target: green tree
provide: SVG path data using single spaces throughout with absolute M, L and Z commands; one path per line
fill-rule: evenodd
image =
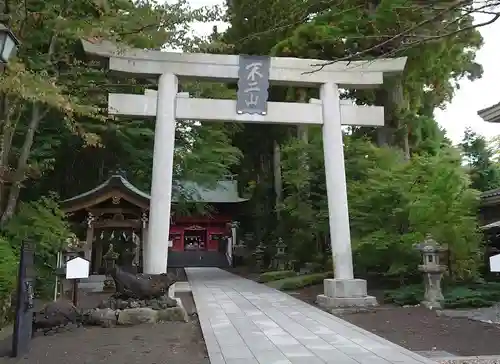
M 415 163 L 406 164 L 412 155 L 418 160 L 424 156 L 438 165 L 451 144 L 433 117 L 434 109 L 451 100 L 458 80 L 467 77 L 472 80 L 481 76 L 482 68 L 473 59 L 483 40 L 472 24 L 472 15 L 478 4 L 441 4 L 437 6 L 414 2 L 387 0 L 372 2 L 354 0 L 344 1 L 333 7 L 328 3 L 313 1 L 302 2 L 274 0 L 268 2 L 239 0 L 229 3 L 228 17 L 232 25 L 222 37 L 230 52 L 319 59 L 317 68 L 340 60 L 367 59 L 400 56 L 408 57 L 406 71 L 399 77 L 388 78 L 383 88 L 373 91 L 350 89 L 344 95 L 359 104 L 384 105 L 386 125 L 379 129 L 351 128 L 349 141 L 355 144 L 361 138 L 367 137 L 381 145 L 396 147 L 403 151 L 403 156 L 396 149 L 375 149 L 385 157 L 376 159 L 382 166 L 370 165 L 366 171 L 353 172 L 352 166 L 371 164 L 365 154 L 349 157 L 346 148 L 346 160 L 349 185 L 356 182 L 372 169 L 382 174 L 392 172 L 398 164 L 405 168 L 417 168 Z M 276 181 L 276 171 L 271 168 L 273 157 L 273 142 L 281 144 L 282 154 L 283 199 L 277 210 L 283 212 L 283 221 L 279 228 L 273 221 L 272 228 L 289 237 L 288 244 L 297 256 L 310 260 L 310 246 L 319 246 L 318 241 L 324 241 L 328 235 L 326 200 L 315 191 L 324 192 L 320 133 L 313 128 L 305 139 L 302 134 L 297 140 L 294 128 L 283 128 L 278 132 L 268 128 L 265 137 L 257 126 L 246 127 L 233 139 L 245 154 L 239 173 L 257 181 L 255 190 L 264 191 L 254 194 L 254 208 L 260 216 L 269 216 L 273 175 Z M 317 90 L 290 89 L 270 92 L 271 101 L 307 101 L 307 97 L 317 97 Z M 394 230 L 391 244 L 400 238 L 412 241 L 419 236 Z M 388 199 L 381 211 L 373 210 L 383 218 L 391 206 Z M 406 206 L 401 220 L 409 224 L 409 211 Z M 370 188 L 368 180 L 363 183 L 359 188 Z M 360 215 L 353 224 L 362 224 L 363 220 Z M 461 165 L 454 163 L 457 173 L 461 173 Z M 408 245 L 403 244 L 399 249 L 406 252 Z M 403 178 L 404 173 L 398 169 L 398 178 Z M 373 152 L 376 146 L 364 146 Z M 382 234 L 390 234 L 381 227 Z M 305 159 L 309 168 L 303 168 Z M 430 180 L 423 185 L 429 186 Z M 408 255 L 414 257 L 414 251 Z
M 348 184 L 350 215 L 354 248 L 356 255 L 356 269 L 362 273 L 377 272 L 402 279 L 415 274 L 419 256 L 411 246 L 423 240 L 426 233 L 431 233 L 438 242 L 447 246 L 451 253 L 451 270 L 454 278 L 469 278 L 477 275 L 480 258 L 480 248 L 481 238 L 477 231 L 477 209 L 479 198 L 477 191 L 471 188 L 468 176 L 460 165 L 460 155 L 454 148 L 445 148 L 435 155 L 425 154 L 413 157 L 411 161 L 402 163 L 403 155 L 388 148 L 379 148 L 366 141 L 350 139 L 346 149 L 347 169 L 350 178 Z
M 475 53 L 482 43 L 481 35 L 471 27 L 464 29 L 452 38 L 443 37 L 429 43 L 423 42 L 414 43 L 411 47 L 405 47 L 405 38 L 399 35 L 409 29 L 414 29 L 418 26 L 419 32 L 438 31 L 443 25 L 450 31 L 468 27 L 472 21 L 472 17 L 463 15 L 458 9 L 445 12 L 448 23 L 440 26 L 439 21 L 424 22 L 428 19 L 438 15 L 441 10 L 429 7 L 410 4 L 406 1 L 382 0 L 375 7 L 373 3 L 354 0 L 344 2 L 333 8 L 324 5 L 323 11 L 311 14 L 306 22 L 295 28 L 291 36 L 276 44 L 272 51 L 274 55 L 326 60 L 318 63 L 317 69 L 323 65 L 341 60 L 366 59 L 375 59 L 385 57 L 404 56 L 408 57 L 406 70 L 402 76 L 389 78 L 382 89 L 369 91 L 350 89 L 346 96 L 353 98 L 360 104 L 376 104 L 385 106 L 385 126 L 376 131 L 363 129 L 364 134 L 369 135 L 381 145 L 386 144 L 401 147 L 408 159 L 418 146 L 410 144 L 423 134 L 433 135 L 434 126 L 426 122 L 426 118 L 432 118 L 433 109 L 451 99 L 458 80 L 464 77 L 472 79 L 482 76 L 482 68 L 474 61 Z M 421 129 L 426 127 L 430 127 L 429 132 Z
M 4 104 L 1 128 L 0 161 L 0 209 L 1 221 L 5 225 L 15 211 L 22 186 L 30 186 L 25 198 L 37 198 L 53 188 L 65 197 L 92 188 L 119 166 L 127 166 L 139 186 L 148 190 L 150 181 L 154 124 L 150 121 L 107 117 L 107 92 L 144 92 L 144 88 L 156 88 L 155 81 L 129 78 L 117 78 L 100 65 L 89 61 L 82 52 L 81 39 L 99 40 L 105 39 L 142 48 L 160 49 L 165 43 L 175 47 L 192 48 L 197 39 L 188 37 L 189 22 L 213 19 L 217 12 L 211 9 L 191 9 L 185 1 L 161 4 L 148 0 L 137 2 L 126 0 L 77 1 L 70 3 L 58 0 L 43 2 L 31 1 L 16 3 L 10 10 L 10 25 L 22 42 L 19 57 L 10 64 L 6 73 L 1 76 L 0 90 L 3 94 Z M 187 127 L 180 123 L 177 142 L 184 145 L 187 139 L 194 146 L 188 154 L 175 156 L 178 164 L 189 164 L 189 169 L 181 168 L 182 173 L 192 173 L 198 170 L 205 180 L 208 175 L 227 173 L 228 164 L 237 160 L 238 151 L 227 143 L 221 146 L 228 139 L 211 125 Z M 82 164 L 89 168 L 81 169 Z
M 464 136 L 460 145 L 464 162 L 466 164 L 472 183 L 472 187 L 480 191 L 484 191 L 494 189 L 500 187 L 500 167 L 493 160 L 493 153 L 492 148 L 488 146 L 486 139 L 469 128 L 464 131 Z

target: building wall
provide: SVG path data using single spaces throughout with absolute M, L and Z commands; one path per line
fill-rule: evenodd
M 170 235 L 169 239 L 173 242 L 170 250 L 179 252 L 184 250 L 184 241 L 185 231 L 193 227 L 203 229 L 206 251 L 217 252 L 224 237 L 230 237 L 231 232 L 227 225 L 232 219 L 226 215 L 217 215 L 215 216 L 207 217 L 199 216 L 178 218 L 173 220 L 170 229 Z

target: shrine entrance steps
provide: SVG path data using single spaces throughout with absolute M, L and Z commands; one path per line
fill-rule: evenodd
M 211 364 L 319 364 L 324 363 L 347 364 L 434 364 L 435 362 L 401 347 L 332 315 L 281 292 L 235 275 L 217 268 L 185 268 L 192 291 Z
M 170 251 L 168 257 L 168 267 L 176 268 L 185 267 L 213 267 L 224 268 L 229 267 L 229 263 L 225 253 L 223 253 L 216 251 Z

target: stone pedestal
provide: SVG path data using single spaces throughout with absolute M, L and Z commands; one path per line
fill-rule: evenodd
M 438 267 L 433 271 L 427 270 L 429 271 L 423 270 L 423 267 L 419 268 L 424 271 L 424 280 L 425 290 L 424 301 L 421 302 L 424 306 L 430 309 L 438 309 L 442 308 L 442 303 L 444 299 L 441 288 L 441 282 L 445 267 Z
M 367 295 L 367 281 L 360 279 L 324 279 L 324 295 L 317 295 L 317 305 L 326 309 L 331 309 L 353 307 L 370 307 L 377 306 L 377 301 L 375 297 Z

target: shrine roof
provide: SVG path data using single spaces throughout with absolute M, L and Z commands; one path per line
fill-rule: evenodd
M 93 189 L 62 201 L 61 203 L 62 209 L 66 212 L 72 212 L 84 209 L 98 204 L 115 196 L 119 197 L 143 209 L 149 209 L 150 195 L 135 186 L 123 176 L 118 174 L 114 174 L 107 180 Z M 202 203 L 237 203 L 249 200 L 239 196 L 237 186 L 237 180 L 224 180 L 216 182 L 213 188 L 203 186 L 195 182 L 183 182 L 179 184 L 179 190 L 182 190 L 182 194 L 189 202 Z M 174 191 L 172 198 L 172 202 L 178 202 L 180 193 Z
M 248 201 L 249 200 L 239 196 L 237 186 L 237 180 L 224 180 L 222 181 L 218 181 L 213 188 L 206 187 L 194 182 L 189 181 L 181 183 L 181 186 L 188 201 L 206 203 L 235 203 Z M 173 202 L 178 201 L 174 193 Z
M 122 198 L 135 205 L 142 208 L 149 208 L 149 204 L 150 196 L 135 186 L 120 174 L 114 174 L 104 182 L 96 187 L 90 190 L 73 197 L 66 199 L 61 202 L 62 209 L 66 212 L 72 212 L 96 205 L 113 197 L 116 192 L 118 192 L 118 197 Z
M 478 114 L 484 121 L 489 122 L 496 123 L 500 122 L 500 103 L 496 104 L 488 107 L 478 111 Z
M 498 205 L 500 204 L 500 188 L 496 188 L 498 189 L 489 190 L 481 193 L 480 198 L 481 202 L 481 206 L 485 206 Z

